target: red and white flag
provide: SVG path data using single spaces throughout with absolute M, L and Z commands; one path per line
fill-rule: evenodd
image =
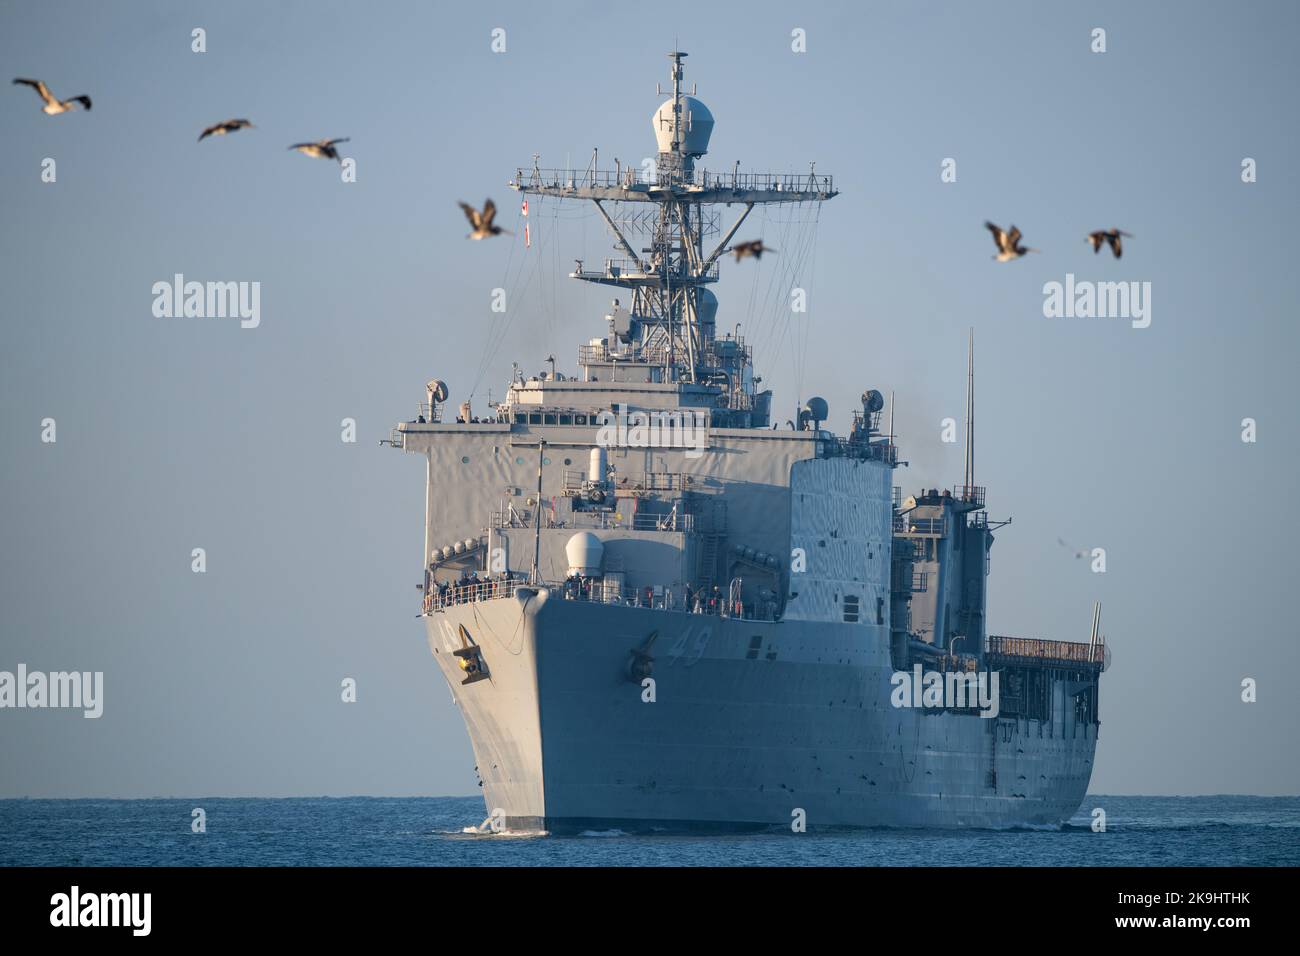
M 525 222 L 525 242 L 526 248 L 531 248 L 530 224 Z
M 526 199 L 522 201 L 522 215 L 527 218 L 528 215 L 528 202 Z

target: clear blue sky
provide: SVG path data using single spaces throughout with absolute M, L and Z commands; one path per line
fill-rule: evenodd
M 978 471 L 994 518 L 1015 517 L 994 548 L 990 624 L 994 633 L 1085 640 L 1094 598 L 1116 657 L 1102 690 L 1103 726 L 1094 793 L 1300 793 L 1294 592 L 1297 310 L 1297 6 L 1289 3 L 490 4 L 7 2 L 0 7 L 0 441 L 0 668 L 104 670 L 106 715 L 96 722 L 68 712 L 0 711 L 0 797 L 476 793 L 468 740 L 416 622 L 424 472 L 419 460 L 376 445 L 395 421 L 411 418 L 429 377 L 446 378 L 457 401 L 471 388 L 492 328 L 491 288 L 517 285 L 510 332 L 474 396 L 499 395 L 513 359 L 533 372 L 550 352 L 571 372 L 577 343 L 601 332 L 606 293 L 562 279 L 578 255 L 597 260 L 611 251 L 594 213 L 575 206 L 535 213 L 536 241 L 468 243 L 456 200 L 495 196 L 510 226 L 516 205 L 504 182 L 537 152 L 546 166 L 651 156 L 650 118 L 675 40 L 689 54 L 688 77 L 717 117 L 708 166 L 833 173 L 843 194 L 821 210 L 815 249 L 795 279 L 810 290 L 810 313 L 778 337 L 776 307 L 751 312 L 794 255 L 724 266 L 719 327 L 743 322 L 780 410 L 821 393 L 840 431 L 864 387 L 896 392 L 907 488 L 960 482 L 963 450 L 938 441 L 942 417 L 962 418 L 966 327 L 977 331 Z M 151 285 L 178 272 L 195 279 L 261 281 L 261 326 L 153 318 Z M 1152 282 L 1152 324 L 1042 317 L 1042 284 L 1077 278 Z M 8 76 L 42 77 L 59 95 L 91 94 L 94 111 L 51 117 Z M 292 142 L 345 135 L 359 181 L 343 185 L 335 165 L 286 151 Z M 1019 225 L 1042 254 L 999 266 L 983 219 Z M 1119 263 L 1084 246 L 1084 232 L 1117 225 L 1135 234 Z M 195 144 L 204 125 L 246 115 L 259 128 Z M 1094 574 L 1057 541 L 1107 549 L 1107 573 Z M 757 217 L 743 233 L 781 248 L 789 229 Z M 1259 679 L 1259 703 L 1240 703 L 1241 678 Z M 359 443 L 339 442 L 339 420 L 357 418 Z M 359 703 L 340 704 L 339 681 L 357 679 Z M 1258 443 L 1240 442 L 1241 419 L 1258 419 Z M 1259 182 L 1240 182 L 1241 158 L 1257 159 Z M 57 444 L 40 443 L 42 418 L 58 420 Z M 1090 53 L 1091 28 L 1107 29 L 1107 53 Z M 208 573 L 190 573 L 193 547 L 207 549 Z M 193 27 L 206 28 L 208 53 L 190 52 Z M 958 182 L 939 182 L 944 157 L 957 159 Z M 807 30 L 807 53 L 790 52 L 791 29 Z M 490 52 L 492 28 L 506 29 L 507 53 Z M 57 183 L 40 182 L 43 158 L 57 160 Z

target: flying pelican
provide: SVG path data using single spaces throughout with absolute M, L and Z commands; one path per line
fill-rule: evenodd
M 341 163 L 341 158 L 334 146 L 338 143 L 348 142 L 349 138 L 328 139 L 315 142 L 294 144 L 288 149 L 299 151 L 311 157 L 333 159 Z
M 752 256 L 757 260 L 761 260 L 761 257 L 764 252 L 775 252 L 778 251 L 769 247 L 765 247 L 761 239 L 735 244 L 729 251 L 733 252 L 737 262 L 748 256 Z
M 1132 237 L 1132 235 L 1117 229 L 1100 230 L 1089 233 L 1085 240 L 1090 243 L 1095 254 L 1099 252 L 1103 242 L 1108 243 L 1115 259 L 1122 257 L 1122 248 L 1121 237 Z
M 242 128 L 253 128 L 253 124 L 248 119 L 230 119 L 209 127 L 202 131 L 198 139 L 200 142 L 205 138 L 212 135 L 224 135 Z
M 1009 232 L 990 222 L 986 221 L 984 225 L 992 234 L 999 251 L 995 257 L 997 261 L 1002 262 L 1010 261 L 1021 257 L 1025 254 L 1031 252 L 1039 252 L 1039 250 L 1025 247 L 1020 244 L 1021 232 L 1018 228 L 1012 225 Z
M 468 204 L 462 201 L 458 203 L 472 227 L 472 231 L 466 238 L 480 240 L 504 233 L 513 234 L 494 223 L 496 208 L 492 199 L 488 198 L 485 202 L 481 213 Z
M 91 98 L 86 95 L 75 96 L 63 101 L 58 100 L 49 90 L 43 81 L 23 78 L 15 78 L 12 83 L 26 85 L 34 88 L 46 104 L 42 110 L 46 114 L 55 115 L 73 110 L 77 108 L 75 104 L 81 104 L 87 110 L 91 109 Z

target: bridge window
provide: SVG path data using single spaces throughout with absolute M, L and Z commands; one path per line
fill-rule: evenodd
M 515 413 L 515 422 L 521 424 L 527 423 L 527 415 L 524 413 Z
M 557 424 L 557 415 L 554 413 L 548 413 L 543 416 L 543 424 L 552 425 Z
M 541 424 L 542 420 L 542 415 L 539 413 L 529 413 L 529 424 Z
M 569 414 L 561 414 L 559 417 L 559 424 L 564 425 L 573 425 L 573 415 Z
M 580 425 L 584 425 L 588 424 L 588 416 L 585 414 L 577 414 L 575 417 L 575 424 Z

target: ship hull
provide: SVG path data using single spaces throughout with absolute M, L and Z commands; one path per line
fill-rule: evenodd
M 893 706 L 889 649 L 883 628 L 824 622 L 763 622 L 565 600 L 562 594 L 524 590 L 511 597 L 448 607 L 425 618 L 430 646 L 467 724 L 483 786 L 487 813 L 511 829 L 560 833 L 590 830 L 742 830 L 803 824 L 809 829 L 848 827 L 1008 827 L 1058 825 L 1078 811 L 1090 781 L 1098 725 L 1073 722 L 1068 711 L 1049 722 Z M 461 646 L 459 624 L 478 646 L 489 677 L 469 684 L 453 651 Z M 650 686 L 629 669 L 639 650 L 650 657 Z

